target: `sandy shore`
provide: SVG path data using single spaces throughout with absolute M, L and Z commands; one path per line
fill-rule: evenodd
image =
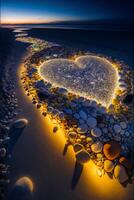
M 82 174 L 78 183 L 75 189 L 71 191 L 71 183 L 73 175 L 75 164 L 75 160 L 73 152 L 70 146 L 67 153 L 64 157 L 63 152 L 65 141 L 63 130 L 59 130 L 57 133 L 53 134 L 53 127 L 52 123 L 48 118 L 44 118 L 31 102 L 29 97 L 26 96 L 21 84 L 19 77 L 20 74 L 23 69 L 23 65 L 21 62 L 20 65 L 16 65 L 16 69 L 18 72 L 16 90 L 19 104 L 23 111 L 19 117 L 24 117 L 29 120 L 29 124 L 24 131 L 15 147 L 13 154 L 12 162 L 11 175 L 11 186 L 19 177 L 23 176 L 29 176 L 33 180 L 35 188 L 33 198 L 35 200 L 54 200 L 52 199 L 61 200 L 85 200 L 89 199 L 96 200 L 111 200 L 113 199 L 124 200 L 128 199 L 129 200 L 133 199 L 133 185 L 128 185 L 127 189 L 122 187 L 116 180 L 112 180 L 105 176 L 103 178 L 99 178 L 96 173 L 95 165 L 91 162 L 85 165 Z

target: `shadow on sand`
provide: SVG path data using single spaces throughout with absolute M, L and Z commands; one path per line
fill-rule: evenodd
M 72 179 L 71 188 L 73 190 L 74 190 L 78 183 L 82 173 L 83 169 L 83 165 L 79 163 L 76 161 L 74 170 Z
M 14 147 L 22 133 L 25 128 L 26 127 L 20 128 L 16 128 L 13 126 L 12 126 L 9 131 L 10 141 L 9 145 L 8 146 L 8 153 L 11 155 L 13 151 Z

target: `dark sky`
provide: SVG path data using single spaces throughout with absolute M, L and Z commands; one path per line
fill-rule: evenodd
M 134 19 L 133 15 L 134 9 L 134 5 L 133 0 L 1 0 L 1 8 L 2 14 L 1 18 L 3 23 L 13 23 L 16 21 L 17 23 L 26 22 L 36 22 L 34 23 L 41 22 L 58 21 L 63 20 L 79 20 L 83 19 L 90 20 L 115 19 L 124 19 L 130 21 L 128 20 Z

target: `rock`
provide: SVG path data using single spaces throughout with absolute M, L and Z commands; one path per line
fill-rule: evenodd
M 108 142 L 104 145 L 103 150 L 104 154 L 107 159 L 112 160 L 117 159 L 115 158 L 119 157 L 121 151 L 121 147 L 119 143 L 115 141 L 110 141 Z
M 99 137 L 103 134 L 102 133 L 101 129 L 100 129 L 96 127 L 95 128 L 91 130 L 91 135 L 95 137 Z
M 127 137 L 131 134 L 127 131 L 126 130 L 125 134 Z
M 0 157 L 3 158 L 6 156 L 6 150 L 3 146 L 3 148 L 0 148 Z
M 126 129 L 127 127 L 127 126 L 126 122 L 120 122 L 120 125 L 122 129 Z
M 85 148 L 84 147 L 83 145 L 79 143 L 75 143 L 73 146 L 74 151 L 77 152 Z
M 114 125 L 114 130 L 116 133 L 120 133 L 121 131 L 121 127 L 117 124 Z
M 106 112 L 106 108 L 105 107 L 101 107 L 97 110 L 102 114 L 105 114 Z
M 58 88 L 57 92 L 60 94 L 65 95 L 69 94 L 68 93 L 67 89 L 63 88 Z
M 133 165 L 130 161 L 129 163 L 129 159 L 128 161 L 125 157 L 122 156 L 119 160 L 119 163 L 123 165 L 124 167 L 128 169 L 132 169 L 133 167 Z
M 21 177 L 23 178 L 18 179 L 15 184 L 12 190 L 10 195 L 10 199 L 20 199 L 21 196 L 21 199 L 30 200 L 32 198 L 33 188 L 34 188 L 33 183 L 30 178 L 26 177 Z
M 71 139 L 76 139 L 77 137 L 77 133 L 74 131 L 68 133 L 68 138 Z
M 93 139 L 90 137 L 86 137 L 86 142 L 90 145 L 93 143 Z
M 17 120 L 13 123 L 13 126 L 16 128 L 22 128 L 26 127 L 27 123 L 28 125 L 28 120 L 26 119 L 19 119 Z
M 103 167 L 103 162 L 102 161 L 98 161 L 96 165 L 99 167 Z
M 117 180 L 118 179 L 119 182 L 122 183 L 126 182 L 128 180 L 128 176 L 125 169 L 122 165 L 116 165 L 114 169 L 114 176 Z
M 109 160 L 105 160 L 104 165 L 104 170 L 107 172 L 112 172 L 114 168 L 114 163 L 113 162 Z
M 75 113 L 74 116 L 75 119 L 79 119 L 80 117 L 78 113 Z
M 87 163 L 90 159 L 90 155 L 86 150 L 83 150 L 79 151 L 77 154 L 76 152 L 76 156 L 77 162 L 79 162 L 81 164 Z
M 53 133 L 56 133 L 58 131 L 58 127 L 54 127 L 53 129 Z
M 97 120 L 93 117 L 89 117 L 87 120 L 87 125 L 91 128 L 92 128 L 96 127 L 97 123 Z
M 82 109 L 79 113 L 80 117 L 84 120 L 88 119 L 87 118 L 87 116 L 86 111 L 85 113 Z
M 101 142 L 95 142 L 97 143 L 93 143 L 91 146 L 91 150 L 95 153 L 98 153 L 102 151 L 103 146 Z
M 78 127 L 80 128 L 82 132 L 87 132 L 88 130 L 88 126 L 86 124 L 82 124 Z

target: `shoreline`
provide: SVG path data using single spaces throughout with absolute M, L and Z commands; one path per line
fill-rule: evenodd
M 17 143 L 14 150 L 12 164 L 11 187 L 14 183 L 20 176 L 26 175 L 30 176 L 34 183 L 35 187 L 34 195 L 33 199 L 52 199 L 56 196 L 60 200 L 66 199 L 71 200 L 75 199 L 78 200 L 84 199 L 85 200 L 91 198 L 94 200 L 97 198 L 99 200 L 111 200 L 119 195 L 117 200 L 125 200 L 132 196 L 129 192 L 133 189 L 133 185 L 128 185 L 127 189 L 123 188 L 114 180 L 108 179 L 110 178 L 106 176 L 101 178 L 97 176 L 94 165 L 90 160 L 90 163 L 85 166 L 75 190 L 71 190 L 71 183 L 74 171 L 75 163 L 75 158 L 72 147 L 69 147 L 67 154 L 63 157 L 63 152 L 64 146 L 66 141 L 62 130 L 60 130 L 54 134 L 53 131 L 52 121 L 48 117 L 44 118 L 41 113 L 32 103 L 30 99 L 26 94 L 20 80 L 20 73 L 22 72 L 24 63 L 20 62 L 19 65 L 16 65 L 17 75 L 17 82 L 16 93 L 18 97 L 18 102 L 23 110 L 19 117 L 25 117 L 29 120 L 29 124 L 24 131 Z M 115 197 L 110 197 L 108 193 L 114 193 Z M 99 190 L 98 194 L 93 194 L 95 190 Z M 64 182 L 67 187 L 64 187 Z M 107 187 L 107 190 L 104 189 Z

